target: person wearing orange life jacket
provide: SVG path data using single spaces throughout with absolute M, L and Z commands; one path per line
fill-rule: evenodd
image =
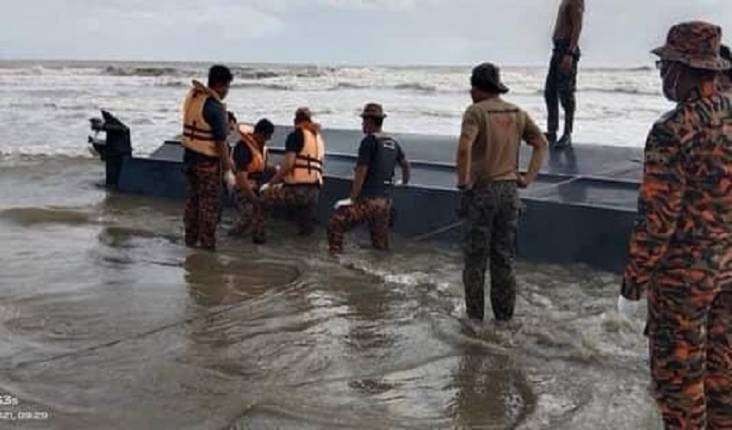
M 268 157 L 266 144 L 271 138 L 274 132 L 274 125 L 268 119 L 261 119 L 254 127 L 244 124 L 239 124 L 237 129 L 240 139 L 233 151 L 233 158 L 236 174 L 236 186 L 238 191 L 236 195 L 236 204 L 238 211 L 238 218 L 229 234 L 236 235 L 245 235 L 251 228 L 252 234 L 253 243 L 264 243 L 263 220 L 264 216 L 259 196 L 259 189 L 267 176 L 271 177 L 276 170 L 268 164 Z
M 216 243 L 215 233 L 218 221 L 222 175 L 230 176 L 231 164 L 226 140 L 229 130 L 226 108 L 223 101 L 227 94 L 233 77 L 229 69 L 221 65 L 215 65 L 210 68 L 208 78 L 208 87 L 195 80 L 183 103 L 183 132 L 182 145 L 185 149 L 184 156 L 185 173 L 187 181 L 187 196 L 184 215 L 185 235 L 185 242 L 187 246 L 193 247 L 199 244 L 203 249 L 214 250 Z
M 319 197 L 320 189 L 323 183 L 323 174 L 325 150 L 325 143 L 321 133 L 320 125 L 312 121 L 312 114 L 308 108 L 303 107 L 296 110 L 294 121 L 295 130 L 288 135 L 285 146 L 285 155 L 275 176 L 267 183 L 262 186 L 262 202 L 265 209 L 265 213 L 275 207 L 284 207 L 294 210 L 299 228 L 299 234 L 304 236 L 312 234 L 314 230 L 315 214 Z

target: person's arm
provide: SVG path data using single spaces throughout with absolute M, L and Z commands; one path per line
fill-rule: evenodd
M 584 2 L 583 0 L 575 0 L 572 4 L 570 10 L 570 18 L 571 28 L 568 52 L 574 54 L 577 50 L 580 36 L 583 26 Z
M 359 165 L 355 168 L 355 172 L 350 197 L 353 202 L 358 198 L 360 194 L 367 175 L 369 166 L 367 165 Z
M 223 105 L 219 102 L 209 97 L 204 104 L 203 112 L 203 116 L 206 121 L 211 127 L 212 133 L 219 156 L 221 166 L 224 172 L 231 170 L 232 167 L 228 147 L 226 141 L 229 131 L 228 114 Z
M 573 57 L 577 52 L 579 40 L 583 25 L 584 4 L 584 0 L 575 0 L 570 3 L 568 12 L 569 16 L 570 31 L 569 44 L 562 62 L 562 68 L 567 72 L 571 70 L 574 59 Z
M 304 145 L 304 135 L 301 129 L 297 129 L 287 137 L 285 144 L 285 154 L 279 165 L 279 169 L 268 183 L 273 185 L 282 182 L 284 177 L 285 177 L 294 169 L 297 154 L 301 151 Z
M 368 135 L 360 143 L 358 151 L 358 156 L 355 169 L 354 170 L 354 178 L 351 189 L 350 197 L 352 201 L 355 201 L 359 196 L 367 176 L 369 167 L 374 155 L 378 141 L 373 135 Z
M 456 158 L 457 184 L 458 188 L 466 188 L 470 186 L 470 171 L 472 146 L 479 133 L 479 117 L 470 107 L 464 114 L 458 146 Z
M 683 158 L 680 140 L 676 139 L 676 134 L 662 123 L 658 123 L 653 128 L 646 143 L 645 154 L 644 177 L 641 185 L 638 203 L 638 216 L 631 236 L 629 248 L 629 261 L 624 274 L 621 295 L 629 300 L 639 300 L 647 286 L 654 271 L 667 250 L 669 241 L 677 229 L 677 221 L 682 208 L 682 200 L 686 184 L 683 168 Z
M 252 188 L 248 179 L 248 174 L 245 170 L 237 173 L 236 178 L 236 182 L 237 186 L 244 194 L 250 201 L 254 202 L 257 200 L 257 196 L 255 192 Z
M 231 160 L 229 152 L 229 148 L 225 140 L 221 141 L 216 140 L 216 145 L 220 156 L 222 171 L 225 172 L 232 170 Z
M 523 188 L 527 187 L 535 181 L 543 164 L 544 158 L 545 158 L 548 144 L 544 136 L 539 135 L 533 137 L 527 141 L 528 145 L 532 146 L 532 154 L 526 174 L 520 176 L 519 185 Z
M 532 147 L 532 154 L 526 174 L 522 175 L 519 174 L 519 178 L 518 183 L 520 187 L 524 188 L 533 183 L 538 175 L 543 163 L 547 151 L 548 143 L 542 131 L 528 114 L 524 114 L 525 119 L 524 124 L 524 131 L 522 137 L 528 145 Z
M 273 178 L 268 182 L 273 185 L 282 182 L 284 177 L 290 173 L 294 167 L 296 159 L 296 153 L 292 152 L 286 152 L 282 160 L 279 165 L 279 168 Z
M 397 147 L 398 153 L 397 160 L 400 166 L 402 173 L 402 185 L 406 185 L 409 183 L 411 175 L 411 168 L 409 162 L 406 157 L 401 147 L 397 143 Z

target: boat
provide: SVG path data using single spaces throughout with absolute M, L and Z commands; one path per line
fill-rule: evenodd
M 557 264 L 584 264 L 592 268 L 616 273 L 621 271 L 627 258 L 628 242 L 637 213 L 638 190 L 642 176 L 643 151 L 639 148 L 576 144 L 570 148 L 551 150 L 537 179 L 531 186 L 520 192 L 523 207 L 517 240 L 518 257 L 527 261 Z M 449 136 L 397 133 L 392 135 L 402 146 L 412 166 L 411 183 L 394 188 L 395 233 L 407 238 L 445 244 L 460 242 L 462 236 L 461 221 L 455 216 L 459 198 L 455 185 L 456 179 L 454 161 L 457 138 Z M 105 186 L 118 192 L 181 199 L 185 197 L 185 180 L 182 167 L 183 149 L 179 138 L 167 139 L 150 156 L 138 157 L 133 154 L 129 128 L 110 112 L 102 111 L 102 117 L 90 120 L 95 136 L 89 136 L 89 144 L 106 164 Z M 323 133 L 326 141 L 325 178 L 318 210 L 318 219 L 323 224 L 327 222 L 336 201 L 348 196 L 358 145 L 363 136 L 359 130 L 325 129 Z M 292 127 L 277 126 L 269 151 L 275 159 L 284 153 L 283 144 Z M 521 170 L 525 169 L 530 157 L 530 146 L 521 149 Z

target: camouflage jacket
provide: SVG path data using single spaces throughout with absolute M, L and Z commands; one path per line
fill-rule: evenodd
M 630 240 L 629 261 L 624 274 L 622 293 L 627 299 L 639 299 L 648 285 L 662 277 L 664 285 L 689 286 L 732 289 L 732 94 L 697 99 L 680 104 L 654 124 L 646 143 L 644 173 L 638 204 L 638 217 Z

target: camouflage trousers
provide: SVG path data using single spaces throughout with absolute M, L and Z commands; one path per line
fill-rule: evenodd
M 556 134 L 559 124 L 559 104 L 561 103 L 565 116 L 564 133 L 571 133 L 573 129 L 574 118 L 576 106 L 576 100 L 575 96 L 577 71 L 579 56 L 575 55 L 573 59 L 571 71 L 566 72 L 561 69 L 561 63 L 564 57 L 564 53 L 568 45 L 559 41 L 559 45 L 555 47 L 551 60 L 548 73 L 546 78 L 544 95 L 547 108 L 548 127 L 547 132 Z
M 467 314 L 469 318 L 482 320 L 484 316 L 484 294 L 485 274 L 490 261 L 490 297 L 494 315 L 497 320 L 510 320 L 513 316 L 517 291 L 514 269 L 515 247 L 520 202 L 518 196 L 516 183 L 511 181 L 500 181 L 474 187 L 468 198 L 464 245 L 465 266 L 463 273 Z
M 229 233 L 232 235 L 243 236 L 251 232 L 254 242 L 260 242 L 265 239 L 264 222 L 265 213 L 262 204 L 258 201 L 253 201 L 239 192 L 236 196 L 237 219 Z
M 391 206 L 391 200 L 387 198 L 364 198 L 359 200 L 352 205 L 339 208 L 335 212 L 330 219 L 327 229 L 327 233 L 329 245 L 329 249 L 331 253 L 339 253 L 343 251 L 344 236 L 347 231 L 364 222 L 368 223 L 370 230 L 372 244 L 374 248 L 381 250 L 386 250 L 389 246 L 389 225 Z
M 264 232 L 266 221 L 272 210 L 276 208 L 285 208 L 290 211 L 292 211 L 299 230 L 299 235 L 309 235 L 313 233 L 315 224 L 317 207 L 320 191 L 318 187 L 310 185 L 299 185 L 295 186 L 285 186 L 270 188 L 264 191 L 260 197 L 263 209 L 262 228 Z
M 221 178 L 219 165 L 217 160 L 216 162 L 200 162 L 186 168 L 185 174 L 187 181 L 187 195 L 184 212 L 185 242 L 187 246 L 195 246 L 199 243 L 202 248 L 214 250 L 216 243 L 216 231 L 219 214 L 221 183 Z
M 688 281 L 673 273 L 667 273 L 655 280 L 648 293 L 648 305 L 649 315 L 648 330 L 652 381 L 652 391 L 661 411 L 666 429 L 732 429 L 732 290 L 722 292 L 707 280 L 690 285 Z

